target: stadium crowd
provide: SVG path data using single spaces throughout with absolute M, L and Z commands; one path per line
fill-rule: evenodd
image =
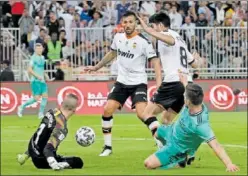
M 232 67 L 247 67 L 247 41 L 246 30 L 230 30 L 229 27 L 247 27 L 247 1 L 201 1 L 197 2 L 189 1 L 165 1 L 128 1 L 124 0 L 120 1 L 106 1 L 102 2 L 97 0 L 93 1 L 38 1 L 10 0 L 2 3 L 3 15 L 3 27 L 7 28 L 10 27 L 20 28 L 20 34 L 22 46 L 32 55 L 35 42 L 43 43 L 45 49 L 43 54 L 53 65 L 59 61 L 65 63 L 72 63 L 77 66 L 95 65 L 110 49 L 110 45 L 114 34 L 122 31 L 121 20 L 123 14 L 129 10 L 138 12 L 144 20 L 148 21 L 149 17 L 155 13 L 164 12 L 168 14 L 171 20 L 171 29 L 178 29 L 188 44 L 190 51 L 196 51 L 200 53 L 202 57 L 202 67 L 206 68 L 217 67 L 225 68 Z M 226 27 L 216 31 L 210 28 L 205 27 L 217 27 Z M 115 69 L 113 64 L 112 69 L 113 74 Z M 199 29 L 192 29 L 196 27 L 202 27 Z

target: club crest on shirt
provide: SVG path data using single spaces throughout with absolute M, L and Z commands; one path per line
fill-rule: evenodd
M 134 50 L 137 46 L 137 43 L 135 41 L 133 44 L 133 45 Z

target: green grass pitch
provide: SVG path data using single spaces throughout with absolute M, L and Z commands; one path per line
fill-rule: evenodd
M 218 175 L 226 175 L 225 169 L 223 165 L 207 145 L 203 144 L 197 153 L 195 162 L 190 166 L 184 169 L 158 170 L 146 170 L 143 163 L 144 159 L 151 154 L 156 151 L 155 144 L 151 137 L 149 130 L 136 118 L 134 114 L 122 114 L 114 116 L 113 139 L 113 154 L 109 157 L 100 157 L 98 156 L 102 149 L 103 144 L 103 140 L 101 132 L 101 116 L 73 116 L 68 123 L 69 133 L 67 137 L 60 147 L 58 153 L 64 155 L 73 156 L 71 155 L 80 156 L 84 161 L 84 168 L 80 170 L 65 170 L 57 172 L 50 170 L 37 170 L 32 164 L 31 159 L 21 167 L 16 161 L 16 155 L 23 152 L 26 149 L 29 139 L 38 126 L 39 122 L 36 116 L 25 116 L 19 120 L 16 116 L 3 116 L 1 119 L 1 175 L 91 175 L 132 175 L 173 175 L 188 174 L 201 175 L 205 174 Z M 211 125 L 219 141 L 223 145 L 235 164 L 239 166 L 241 170 L 236 174 L 243 175 L 247 175 L 247 112 L 227 112 L 225 113 L 210 113 L 210 117 Z M 78 145 L 75 140 L 74 136 L 77 129 L 82 126 L 90 126 L 96 131 L 96 142 L 91 146 L 85 148 Z

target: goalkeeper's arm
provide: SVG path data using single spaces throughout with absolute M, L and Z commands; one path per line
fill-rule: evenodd
M 60 134 L 61 136 L 60 130 L 55 128 L 52 133 L 50 138 L 45 147 L 43 150 L 43 154 L 46 158 L 49 165 L 53 170 L 59 170 L 63 169 L 70 166 L 69 165 L 69 164 L 65 162 L 61 163 L 57 162 L 56 157 L 56 151 L 59 145 L 63 139 L 61 141 L 59 138 Z

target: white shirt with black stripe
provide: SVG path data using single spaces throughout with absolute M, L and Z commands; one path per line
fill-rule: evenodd
M 118 69 L 117 83 L 118 82 L 119 82 L 126 85 L 130 85 L 147 84 L 147 78 L 146 69 L 147 61 L 157 57 L 157 55 L 150 41 L 149 41 L 141 34 L 136 35 L 132 38 L 128 38 L 125 33 L 117 33 L 114 37 L 111 47 L 111 49 L 117 51 Z

